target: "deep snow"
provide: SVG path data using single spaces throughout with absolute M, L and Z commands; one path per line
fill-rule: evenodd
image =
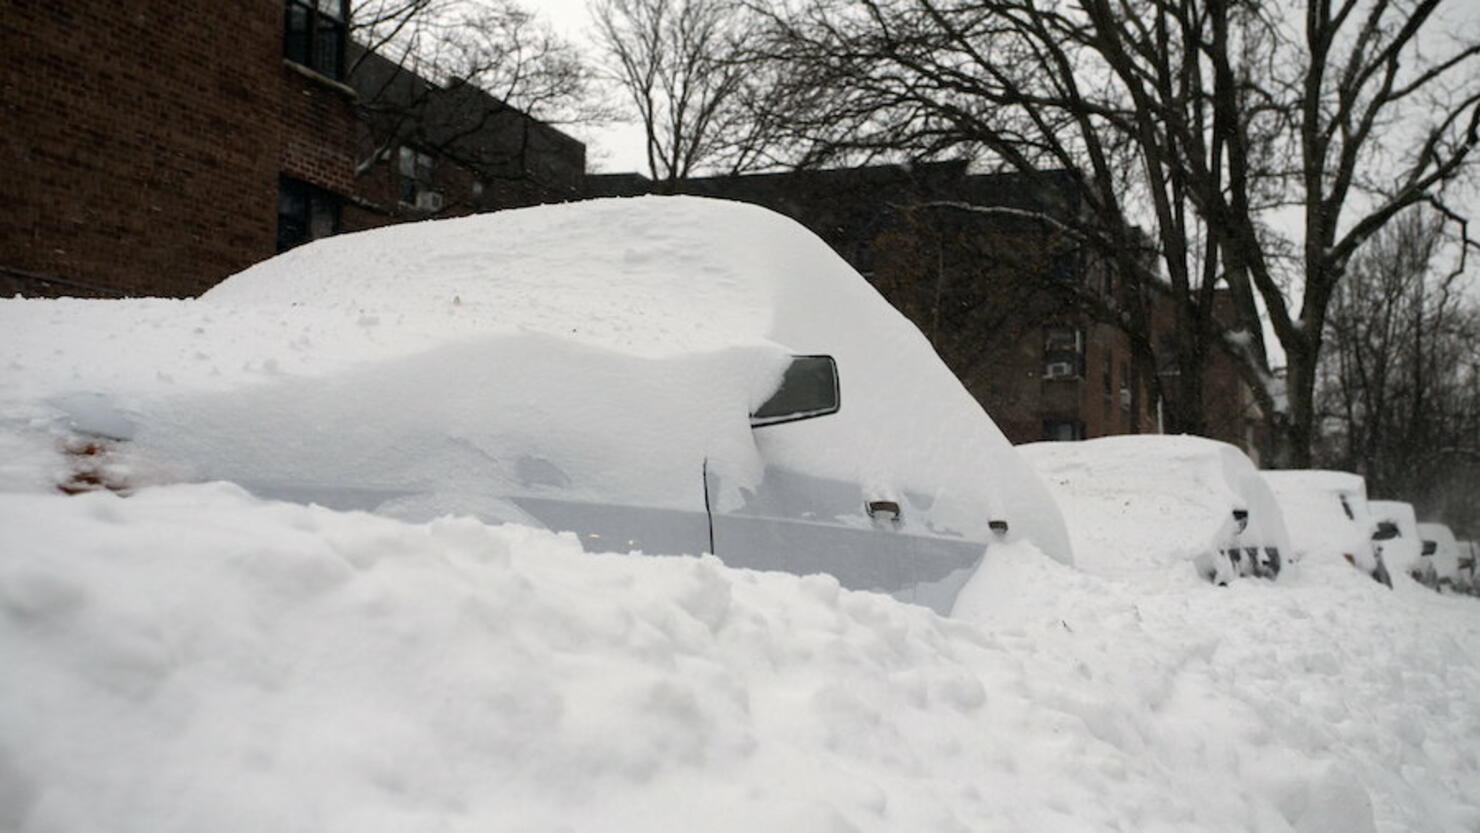
M 1025 545 L 997 548 L 966 593 L 956 622 L 878 595 L 841 591 L 831 578 L 730 571 L 711 558 L 585 555 L 570 536 L 453 518 L 419 526 L 374 516 L 260 501 L 225 483 L 144 489 L 134 496 L 0 494 L 0 830 L 109 831 L 703 830 L 1385 831 L 1462 831 L 1480 826 L 1479 605 L 1411 584 L 1390 592 L 1343 564 L 1299 564 L 1274 583 L 1249 579 L 1216 589 L 1184 569 L 1097 576 L 1060 565 Z

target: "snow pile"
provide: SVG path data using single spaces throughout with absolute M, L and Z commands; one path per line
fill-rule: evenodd
M 571 537 L 453 518 L 417 526 L 374 516 L 260 501 L 227 484 L 149 488 L 132 497 L 0 495 L 0 803 L 0 829 L 20 831 L 629 831 L 658 829 L 880 831 L 1442 831 L 1480 826 L 1480 716 L 1474 703 L 1480 621 L 1470 600 L 1428 594 L 1424 608 L 1345 568 L 1219 589 L 1177 572 L 1136 583 L 1075 572 L 1023 546 L 999 548 L 964 596 L 958 622 L 880 596 L 842 591 L 832 579 L 728 570 L 712 559 L 584 555 Z

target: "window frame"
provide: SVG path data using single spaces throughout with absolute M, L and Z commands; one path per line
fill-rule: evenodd
M 1056 325 L 1043 328 L 1042 378 L 1046 380 L 1083 380 L 1085 373 L 1086 334 L 1082 328 L 1068 325 Z M 1051 375 L 1049 371 L 1050 366 L 1064 363 L 1071 364 L 1072 373 L 1068 376 Z M 1062 337 L 1072 334 L 1072 347 L 1068 346 L 1068 339 Z
M 283 35 L 283 53 L 285 58 L 318 74 L 340 82 L 344 77 L 345 51 L 348 38 L 348 0 L 284 0 Z M 332 67 L 321 66 L 323 32 L 329 32 L 333 38 Z M 304 20 L 302 35 L 295 35 L 293 17 L 296 10 Z M 295 37 L 302 37 L 302 49 L 294 48 Z
M 433 153 L 409 144 L 401 144 L 397 152 L 398 200 L 400 204 L 412 207 L 419 207 L 418 199 L 423 192 L 436 192 L 435 181 L 437 156 Z M 408 174 L 408 159 L 410 170 Z
M 340 233 L 341 221 L 342 200 L 338 195 L 299 179 L 286 176 L 279 176 L 276 251 L 280 253 L 312 241 Z M 296 200 L 302 206 L 301 217 L 297 211 L 285 211 L 285 203 Z M 314 228 L 325 220 L 329 221 L 327 231 Z M 295 229 L 290 233 L 284 233 L 288 229 Z
M 1044 419 L 1042 423 L 1043 440 L 1053 442 L 1074 442 L 1086 439 L 1086 430 L 1084 422 L 1078 419 Z M 1063 427 L 1068 429 L 1069 437 L 1060 437 L 1055 435 L 1055 428 Z

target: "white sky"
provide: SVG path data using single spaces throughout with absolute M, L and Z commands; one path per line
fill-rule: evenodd
M 562 126 L 562 130 L 587 144 L 587 168 L 593 172 L 647 172 L 642 131 L 636 124 L 614 123 L 600 126 Z M 525 7 L 533 11 L 571 41 L 594 49 L 589 36 L 591 27 L 587 0 L 524 0 Z

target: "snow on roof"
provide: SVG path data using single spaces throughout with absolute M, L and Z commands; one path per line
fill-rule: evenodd
M 1319 491 L 1331 493 L 1345 493 L 1361 495 L 1365 500 L 1366 492 L 1365 479 L 1359 475 L 1347 472 L 1330 470 L 1269 470 L 1264 472 L 1265 478 L 1282 489 Z
M 397 330 L 439 334 L 448 339 L 500 332 L 541 333 L 600 348 L 649 356 L 719 349 L 776 337 L 806 337 L 806 332 L 779 332 L 778 319 L 786 308 L 813 308 L 823 298 L 850 305 L 866 296 L 805 229 L 781 215 L 747 204 L 683 197 L 641 197 L 544 206 L 393 226 L 322 239 L 247 269 L 204 294 L 201 299 L 217 306 L 342 309 L 376 317 Z

